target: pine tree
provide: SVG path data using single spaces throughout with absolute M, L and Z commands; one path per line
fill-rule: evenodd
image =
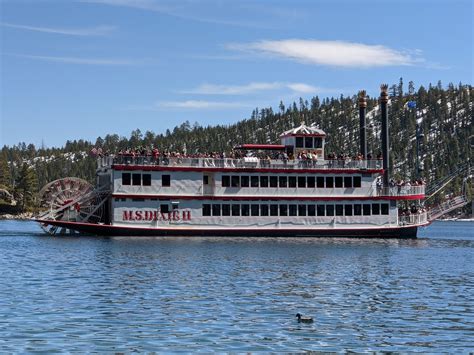
M 9 190 L 11 186 L 11 178 L 10 169 L 9 169 L 7 160 L 3 158 L 0 158 L 0 189 L 5 189 Z
M 24 163 L 22 167 L 16 180 L 15 193 L 16 197 L 20 202 L 20 207 L 21 211 L 25 211 L 25 209 L 31 208 L 34 204 L 38 185 L 36 173 L 28 164 Z

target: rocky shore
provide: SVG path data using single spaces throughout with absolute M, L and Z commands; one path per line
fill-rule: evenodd
M 0 220 L 28 220 L 34 217 L 33 213 L 29 212 L 23 212 L 25 213 L 15 214 L 0 214 Z

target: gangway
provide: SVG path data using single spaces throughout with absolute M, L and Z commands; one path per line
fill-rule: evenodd
M 432 183 L 428 189 L 426 191 L 426 196 L 427 196 L 426 200 L 428 200 L 435 195 L 445 187 L 453 180 L 460 175 L 465 173 L 466 171 L 470 176 L 470 172 L 471 168 L 469 163 L 462 165 L 445 177 L 442 178 Z
M 469 171 L 469 174 L 463 179 L 462 192 L 460 196 L 453 197 L 442 203 L 433 208 L 429 209 L 428 214 L 428 220 L 432 221 L 458 208 L 462 207 L 471 202 L 468 197 L 468 181 L 474 177 L 471 173 L 471 169 L 468 164 L 460 172 L 467 170 Z M 438 188 L 435 192 L 436 193 L 449 183 L 454 177 L 449 179 L 449 181 L 442 184 L 442 187 Z

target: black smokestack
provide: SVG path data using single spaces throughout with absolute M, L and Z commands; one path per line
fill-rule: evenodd
M 360 130 L 360 152 L 362 155 L 364 160 L 367 156 L 367 152 L 366 129 L 366 110 L 367 104 L 366 97 L 366 93 L 363 89 L 359 93 L 359 101 L 358 99 L 359 107 Z
M 383 181 L 384 186 L 388 186 L 390 173 L 389 172 L 389 141 L 388 118 L 387 105 L 389 96 L 388 93 L 388 84 L 382 84 L 381 87 L 380 101 L 381 107 L 382 131 L 381 132 L 382 145 L 383 167 L 384 170 Z

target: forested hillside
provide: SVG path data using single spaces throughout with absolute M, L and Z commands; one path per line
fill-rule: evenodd
M 60 148 L 38 148 L 31 144 L 23 143 L 13 146 L 3 146 L 0 156 L 0 188 L 22 199 L 26 189 L 36 191 L 49 181 L 66 176 L 76 176 L 93 182 L 95 175 L 95 159 L 88 154 L 92 148 L 102 148 L 103 152 L 114 152 L 133 147 L 154 145 L 161 150 L 196 152 L 229 152 L 234 145 L 241 143 L 277 143 L 282 132 L 300 124 L 303 120 L 308 125 L 314 125 L 324 130 L 327 134 L 326 154 L 332 152 L 353 155 L 358 153 L 359 127 L 357 97 L 356 92 L 352 97 L 324 98 L 314 97 L 309 101 L 301 99 L 297 102 L 280 104 L 277 110 L 270 108 L 256 108 L 248 118 L 234 124 L 203 127 L 196 123 L 192 124 L 187 121 L 164 134 L 158 134 L 139 126 L 128 138 L 113 134 L 98 138 L 94 143 L 82 140 L 68 141 Z M 445 87 L 439 82 L 426 88 L 422 86 L 416 91 L 412 82 L 405 86 L 401 78 L 399 83 L 390 87 L 389 113 L 391 144 L 391 162 L 395 175 L 402 178 L 414 178 L 416 169 L 416 146 L 415 134 L 417 122 L 424 136 L 420 146 L 420 159 L 424 168 L 422 175 L 428 183 L 446 175 L 473 156 L 468 138 L 474 134 L 473 121 L 473 89 L 472 85 L 450 84 Z M 368 149 L 375 155 L 380 149 L 380 115 L 377 98 L 369 97 L 367 110 L 368 128 Z M 447 188 L 447 192 L 460 190 L 460 179 Z M 26 205 L 32 204 L 32 199 L 27 199 Z

